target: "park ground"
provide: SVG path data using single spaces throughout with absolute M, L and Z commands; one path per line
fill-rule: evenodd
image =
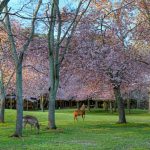
M 9 136 L 14 133 L 15 125 L 15 120 L 16 110 L 6 110 L 6 121 L 4 124 L 0 124 L 0 150 L 150 150 L 150 115 L 147 111 L 141 110 L 132 110 L 130 115 L 127 112 L 127 118 L 128 124 L 116 124 L 118 118 L 117 114 L 113 114 L 109 112 L 105 112 L 102 110 L 92 110 L 91 112 L 87 112 L 86 117 L 84 123 L 80 116 L 78 122 L 74 122 L 73 117 L 73 109 L 64 109 L 56 111 L 56 118 L 57 130 L 46 130 L 47 124 L 48 112 L 32 111 L 25 111 L 24 114 L 28 114 L 36 116 L 38 118 L 41 125 L 40 134 L 36 134 L 36 132 L 33 128 L 31 132 L 30 126 L 23 130 L 23 138 L 13 138 Z

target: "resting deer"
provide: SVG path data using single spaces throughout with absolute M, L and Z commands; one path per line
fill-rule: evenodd
M 27 115 L 23 117 L 23 121 L 24 129 L 28 123 L 29 124 L 31 125 L 31 130 L 33 125 L 35 127 L 33 128 L 37 128 L 37 133 L 39 133 L 40 126 L 37 118 L 33 116 L 29 115 Z

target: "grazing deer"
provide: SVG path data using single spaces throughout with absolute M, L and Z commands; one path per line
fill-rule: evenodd
M 31 129 L 32 131 L 32 126 L 34 126 L 34 128 L 37 128 L 37 133 L 39 133 L 40 126 L 37 118 L 33 116 L 29 115 L 27 115 L 23 117 L 23 121 L 24 129 L 28 123 L 29 124 L 31 125 Z

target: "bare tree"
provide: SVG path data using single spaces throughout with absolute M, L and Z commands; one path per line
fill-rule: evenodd
M 10 20 L 9 15 L 6 16 L 5 21 L 5 27 L 7 31 L 8 36 L 10 44 L 11 44 L 11 51 L 15 66 L 16 72 L 16 86 L 17 104 L 17 111 L 16 128 L 15 133 L 12 135 L 18 137 L 22 136 L 22 126 L 23 110 L 23 106 L 22 89 L 22 65 L 25 51 L 27 51 L 29 45 L 33 37 L 35 28 L 35 23 L 37 14 L 39 10 L 40 6 L 42 2 L 42 0 L 39 0 L 36 8 L 33 14 L 33 17 L 31 25 L 31 30 L 28 38 L 21 48 L 20 49 L 19 53 L 17 53 L 17 48 L 15 43 L 15 39 L 13 34 Z M 8 13 L 8 9 L 9 8 L 5 7 L 5 13 Z
M 61 64 L 64 59 L 66 53 L 69 47 L 70 42 L 77 25 L 87 9 L 90 4 L 91 0 L 90 0 L 86 3 L 84 0 L 80 0 L 80 1 L 74 15 L 70 15 L 75 17 L 71 18 L 71 24 L 68 20 L 67 25 L 65 32 L 64 32 L 62 16 L 59 4 L 59 0 L 53 0 L 51 4 L 51 8 L 49 10 L 49 6 L 48 5 L 47 15 L 48 19 L 49 17 L 48 11 L 50 10 L 50 16 L 48 34 L 47 33 L 48 39 L 49 58 L 50 78 L 50 86 L 51 84 L 49 95 L 49 108 L 48 119 L 49 123 L 48 127 L 52 129 L 56 129 L 55 118 L 55 103 L 57 92 L 59 86 L 60 72 L 60 68 Z M 63 52 L 60 52 L 62 46 L 63 44 Z M 82 6 L 85 6 L 83 10 L 82 7 Z

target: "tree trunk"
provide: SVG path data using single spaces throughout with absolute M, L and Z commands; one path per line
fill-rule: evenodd
M 140 100 L 137 100 L 137 109 L 140 109 Z
M 17 103 L 16 105 L 17 111 L 16 126 L 16 130 L 14 136 L 19 137 L 23 136 L 22 135 L 22 127 L 23 111 L 23 105 L 22 90 L 22 63 L 20 63 L 16 68 L 16 88 L 17 100 L 16 98 Z
M 49 122 L 48 127 L 51 129 L 56 129 L 55 120 L 55 103 L 57 91 L 58 87 L 55 85 L 59 83 L 59 79 L 57 77 L 57 72 L 56 70 L 58 66 L 56 66 L 56 62 L 55 62 L 58 56 L 57 52 L 55 48 L 55 42 L 54 38 L 55 30 L 56 12 L 57 2 L 59 1 L 56 1 L 56 5 L 53 1 L 52 3 L 51 10 L 51 21 L 48 33 L 48 40 L 49 56 L 49 60 L 50 76 L 50 84 L 51 88 L 50 86 L 49 97 L 49 104 L 48 121 Z M 56 55 L 54 55 L 54 52 L 56 52 Z
M 44 111 L 44 96 L 42 95 L 40 99 L 40 107 L 43 113 Z
M 113 112 L 113 108 L 111 100 L 109 103 L 110 107 L 110 110 L 112 114 Z
M 26 105 L 27 105 L 26 109 L 28 112 L 29 106 L 28 108 L 29 103 L 28 102 L 28 98 L 26 101 Z
M 104 101 L 103 104 L 103 109 L 106 111 L 108 111 L 108 105 L 107 101 Z
M 150 92 L 148 92 L 149 98 L 148 103 L 149 105 L 148 108 L 150 114 Z
M 149 109 L 148 107 L 150 113 L 150 97 L 149 99 Z
M 88 99 L 88 101 L 87 106 L 89 112 L 90 110 L 90 99 Z
M 115 100 L 114 105 L 114 112 L 117 112 L 117 102 Z
M 79 101 L 77 101 L 76 104 L 77 109 L 79 109 Z
M 127 104 L 128 112 L 130 115 L 130 99 L 127 99 Z
M 0 71 L 0 122 L 3 123 L 4 123 L 4 118 L 5 104 L 5 92 L 3 82 L 3 77 L 1 69 Z
M 49 122 L 48 127 L 51 129 L 56 129 L 55 118 L 55 108 L 56 94 L 55 90 L 51 88 L 50 92 L 49 101 L 49 105 L 48 120 Z
M 126 123 L 125 111 L 124 106 L 123 98 L 121 97 L 120 86 L 114 88 L 114 92 L 118 107 L 119 118 L 118 123 Z
M 99 101 L 95 100 L 95 107 L 97 110 L 98 106 L 98 102 Z

